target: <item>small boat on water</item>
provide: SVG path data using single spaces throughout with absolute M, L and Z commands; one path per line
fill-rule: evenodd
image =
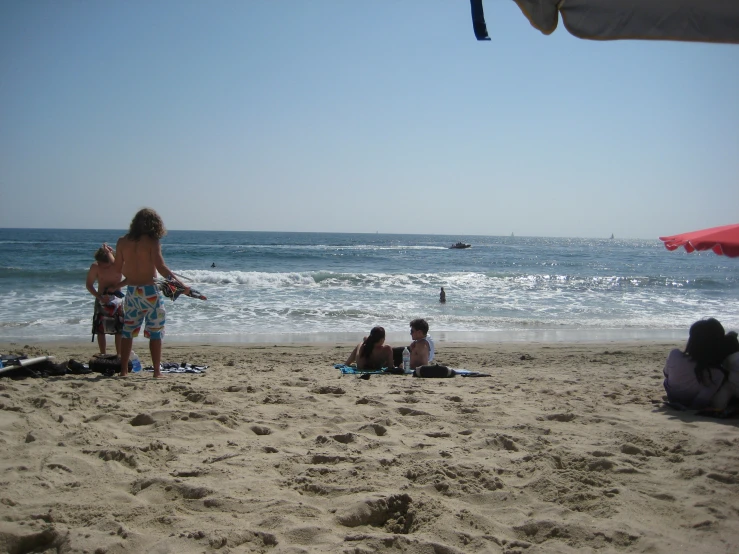
M 472 245 L 466 243 L 458 242 L 449 247 L 451 249 L 464 249 L 471 248 Z

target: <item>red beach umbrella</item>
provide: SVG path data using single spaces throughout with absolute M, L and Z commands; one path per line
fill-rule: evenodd
M 664 237 L 658 237 L 665 243 L 665 247 L 671 251 L 683 246 L 687 252 L 711 250 L 717 254 L 732 257 L 739 257 L 739 224 L 733 224 Z

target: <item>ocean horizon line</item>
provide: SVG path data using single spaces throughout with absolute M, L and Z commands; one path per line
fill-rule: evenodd
M 459 237 L 510 238 L 545 239 L 611 240 L 659 241 L 659 237 L 614 236 L 610 232 L 602 236 L 539 235 L 531 235 L 520 233 L 512 234 L 477 234 L 455 233 L 411 233 L 352 231 L 291 231 L 269 230 L 220 230 L 198 229 L 179 229 L 167 228 L 167 233 L 173 232 L 216 233 L 239 233 L 303 235 L 312 234 L 335 235 L 399 236 Z M 124 228 L 112 228 L 58 227 L 0 227 L 0 231 L 56 231 L 80 231 L 89 232 L 96 231 L 107 232 L 114 231 L 124 233 L 128 230 Z M 667 236 L 663 232 L 661 236 Z

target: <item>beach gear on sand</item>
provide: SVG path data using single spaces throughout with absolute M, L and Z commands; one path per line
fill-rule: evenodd
M 88 364 L 89 368 L 92 372 L 100 373 L 106 376 L 112 376 L 121 371 L 120 358 L 114 354 L 95 354 L 90 360 Z M 128 370 L 132 372 L 132 361 L 129 359 L 128 366 Z
M 162 362 L 160 365 L 161 372 L 169 374 L 184 373 L 203 373 L 210 366 L 206 365 L 197 365 L 184 362 L 180 363 L 172 362 Z M 153 366 L 148 366 L 143 369 L 144 371 L 153 372 Z
M 0 370 L 0 374 L 9 372 L 16 369 L 28 367 L 46 362 L 52 362 L 55 358 L 52 356 L 45 356 L 30 358 L 24 355 L 19 356 L 11 355 L 2 355 L 1 357 L 4 366 Z
M 428 378 L 448 378 L 457 376 L 466 377 L 489 377 L 490 374 L 474 371 L 462 369 L 454 369 L 441 365 L 430 365 L 422 366 L 406 373 L 401 369 L 391 368 L 385 368 L 377 370 L 360 370 L 353 366 L 348 366 L 344 364 L 334 364 L 335 368 L 340 370 L 342 375 L 346 374 L 363 376 L 378 375 L 386 374 L 413 375 L 413 377 Z
M 465 377 L 490 377 L 491 374 L 480 372 L 468 370 L 460 369 L 453 369 L 456 376 Z
M 24 378 L 30 376 L 34 378 L 65 375 L 67 372 L 67 367 L 65 363 L 55 364 L 53 356 L 44 356 L 29 358 L 25 355 L 2 355 L 0 358 L 2 361 L 2 367 L 0 367 L 0 377 L 17 378 Z
M 436 364 L 434 365 L 426 365 L 416 368 L 413 373 L 413 377 L 426 378 L 449 378 L 457 376 L 464 377 L 489 377 L 490 374 L 474 371 L 462 369 L 454 369 L 442 365 Z
M 334 368 L 340 370 L 342 374 L 364 375 L 383 374 L 387 374 L 391 373 L 390 368 L 384 368 L 376 370 L 366 370 L 358 369 L 354 366 L 342 364 L 334 364 Z

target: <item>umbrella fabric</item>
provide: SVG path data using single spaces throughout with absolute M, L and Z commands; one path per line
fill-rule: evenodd
M 632 39 L 665 40 L 739 44 L 739 1 L 735 0 L 514 0 L 533 26 L 548 35 L 557 28 L 559 12 L 568 31 L 579 38 L 599 40 Z
M 713 250 L 716 254 L 723 255 L 730 257 L 739 257 L 739 224 L 733 224 L 665 237 L 660 237 L 660 240 L 664 241 L 666 248 L 671 251 L 683 246 L 687 252 Z

